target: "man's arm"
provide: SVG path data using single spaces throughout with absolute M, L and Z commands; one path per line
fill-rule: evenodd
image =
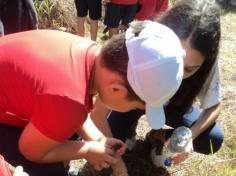
M 100 97 L 97 97 L 94 105 L 94 109 L 90 116 L 92 120 L 99 130 L 107 137 L 112 137 L 112 133 L 108 123 L 107 118 L 110 112 L 110 109 L 109 109 L 103 104 L 99 98 Z
M 97 98 L 94 106 L 94 110 L 91 114 L 91 118 L 94 123 L 101 132 L 107 137 L 111 137 L 113 136 L 109 125 L 107 120 L 108 114 L 109 116 L 110 111 L 101 101 L 99 98 Z M 111 165 L 111 167 L 113 171 L 112 175 L 114 176 L 118 176 L 120 175 L 124 176 L 128 176 L 128 172 L 125 164 L 121 157 L 119 157 L 119 159 L 117 163 Z
M 28 159 L 35 162 L 46 163 L 57 162 L 61 162 L 75 159 L 84 158 L 88 160 L 92 165 L 100 169 L 105 167 L 102 166 L 108 164 L 116 163 L 116 159 L 113 157 L 114 151 L 110 148 L 99 142 L 95 141 L 69 141 L 59 142 L 49 138 L 43 134 L 30 122 L 25 128 L 20 138 L 19 143 L 19 148 L 22 154 Z
M 78 131 L 78 133 L 82 139 L 86 140 L 87 141 L 99 141 L 104 138 L 106 137 L 103 134 L 97 127 L 91 119 L 90 116 L 88 116 L 85 122 Z

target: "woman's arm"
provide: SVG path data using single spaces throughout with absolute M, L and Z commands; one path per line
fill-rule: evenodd
M 194 139 L 209 127 L 215 122 L 218 117 L 220 113 L 220 103 L 207 109 L 203 110 L 199 118 L 195 124 L 191 127 L 192 134 Z

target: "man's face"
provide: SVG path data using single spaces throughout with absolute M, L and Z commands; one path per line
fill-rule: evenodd
M 122 76 L 119 74 L 115 72 L 108 69 L 101 64 L 101 59 L 97 59 L 96 69 L 95 73 L 96 77 L 95 78 L 96 82 L 96 86 L 95 86 L 101 101 L 105 105 L 110 109 L 113 110 L 120 112 L 127 112 L 136 109 L 145 109 L 145 105 L 142 101 L 136 100 L 130 100 L 127 98 L 128 94 L 128 92 L 126 84 Z
M 100 93 L 99 96 L 101 100 L 109 109 L 120 112 L 127 112 L 135 109 L 139 109 L 144 110 L 145 108 L 145 104 L 143 102 L 139 101 L 130 100 L 126 97 L 128 96 L 123 96 L 122 94 L 118 94 L 120 93 L 113 91 L 115 92 L 110 93 L 108 92 L 104 93 Z

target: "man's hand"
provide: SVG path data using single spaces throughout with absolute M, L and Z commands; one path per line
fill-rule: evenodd
M 102 138 L 98 141 L 89 141 L 84 144 L 88 147 L 87 152 L 85 158 L 96 170 L 102 170 L 102 169 L 110 167 L 110 166 L 115 164 L 118 160 L 118 156 L 119 157 L 124 154 L 126 147 L 126 145 L 120 140 L 113 138 L 104 138 L 106 137 Z
M 121 157 L 120 157 L 117 162 L 116 164 L 111 165 L 112 171 L 112 176 L 128 176 L 128 172 L 125 164 Z
M 117 162 L 117 158 L 114 157 L 114 150 L 113 150 L 109 147 L 107 147 L 101 143 L 96 141 L 87 141 L 89 142 L 85 142 L 85 144 L 87 148 L 87 152 L 85 156 L 85 159 L 97 170 L 103 170 L 101 169 L 110 167 L 110 165 L 115 163 Z
M 105 146 L 109 148 L 113 149 L 114 153 L 115 158 L 116 157 L 119 157 L 125 153 L 126 149 L 126 144 L 120 140 L 115 138 L 107 138 L 105 137 L 101 139 L 100 142 Z

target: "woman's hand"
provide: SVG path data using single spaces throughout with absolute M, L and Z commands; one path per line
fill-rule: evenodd
M 171 156 L 171 158 L 174 164 L 178 164 L 186 160 L 190 155 L 193 151 L 193 147 L 192 142 L 193 141 L 189 142 L 187 146 L 183 152 L 175 153 L 174 152 Z M 165 146 L 169 146 L 168 145 L 170 141 L 170 139 L 169 139 L 165 142 Z
M 184 161 L 189 157 L 190 153 L 191 152 L 181 152 L 179 153 L 173 153 L 175 154 L 171 155 L 171 158 L 174 164 L 178 164 Z

